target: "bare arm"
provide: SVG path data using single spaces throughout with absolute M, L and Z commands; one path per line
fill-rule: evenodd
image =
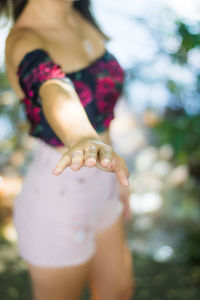
M 76 92 L 73 87 L 59 80 L 53 79 L 46 82 L 41 86 L 40 90 L 40 94 L 44 113 L 48 121 L 52 127 L 55 132 L 63 142 L 67 148 L 70 148 L 79 141 L 85 138 L 93 138 L 101 140 L 99 136 L 91 124 L 84 109 Z
M 60 173 L 68 166 L 72 163 L 76 163 L 74 170 L 79 170 L 86 161 L 86 166 L 92 167 L 96 165 L 102 169 L 109 172 L 115 172 L 121 184 L 127 185 L 128 183 L 127 179 L 129 173 L 124 159 L 118 156 L 111 147 L 101 141 L 100 137 L 91 124 L 88 118 L 84 108 L 81 103 L 78 95 L 72 85 L 58 78 L 53 78 L 45 81 L 41 84 L 38 93 L 41 100 L 41 104 L 45 117 L 56 134 L 69 150 L 63 156 L 57 165 L 58 172 L 55 170 L 56 175 Z M 18 64 L 26 53 L 37 48 L 44 48 L 39 37 L 33 33 L 33 37 L 28 36 L 26 34 L 16 41 L 14 47 L 7 47 L 7 63 L 16 74 Z M 79 154 L 73 155 L 73 151 L 79 151 Z M 102 167 L 97 163 L 99 159 Z
M 44 114 L 47 120 L 52 128 L 63 143 L 68 148 L 81 139 L 88 137 L 89 138 L 101 139 L 91 124 L 75 90 L 70 84 L 59 79 L 51 79 L 44 82 L 39 89 L 39 94 L 41 101 Z M 6 53 L 7 69 L 16 74 L 17 68 L 21 60 L 27 52 L 31 51 L 38 48 L 44 48 L 43 41 L 38 34 L 28 29 L 23 29 L 12 34 L 7 40 L 6 47 Z
M 116 172 L 120 183 L 124 185 L 128 184 L 127 178 L 129 173 L 124 159 L 120 158 L 113 150 L 111 146 L 105 144 L 101 141 L 100 137 L 91 124 L 84 109 L 76 92 L 72 86 L 64 83 L 61 80 L 53 79 L 45 82 L 41 87 L 39 91 L 45 116 L 55 132 L 70 150 L 65 153 L 56 168 L 54 173 L 59 173 L 72 164 L 72 169 L 79 170 L 84 163 L 89 167 L 97 166 L 99 168 L 109 172 Z M 71 155 L 78 150 L 82 152 L 81 154 Z M 100 159 L 101 166 L 99 163 Z

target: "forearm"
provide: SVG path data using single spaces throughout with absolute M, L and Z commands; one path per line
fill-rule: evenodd
M 91 124 L 76 92 L 71 86 L 56 80 L 52 80 L 43 84 L 40 89 L 40 95 L 42 103 L 43 112 L 48 122 L 56 134 L 61 140 L 67 148 L 71 147 L 79 141 L 85 138 L 90 138 L 101 139 Z

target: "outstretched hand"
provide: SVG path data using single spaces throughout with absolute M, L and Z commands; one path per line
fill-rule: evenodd
M 53 171 L 54 174 L 57 175 L 61 174 L 65 168 L 70 166 L 72 170 L 76 171 L 80 170 L 80 168 L 84 166 L 89 167 L 96 167 L 102 170 L 109 172 L 115 172 L 119 183 L 123 186 L 129 186 L 129 178 L 130 174 L 126 165 L 126 161 L 115 152 L 111 146 L 104 143 L 98 139 L 83 139 L 72 147 L 72 148 L 65 152 Z

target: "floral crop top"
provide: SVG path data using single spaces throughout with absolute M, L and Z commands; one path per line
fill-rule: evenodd
M 42 109 L 42 104 L 39 95 L 39 89 L 42 83 L 49 79 L 58 78 L 72 84 L 77 93 L 84 108 L 91 124 L 98 133 L 103 132 L 109 125 L 114 116 L 114 107 L 118 98 L 122 93 L 125 72 L 124 71 L 114 56 L 106 49 L 103 55 L 88 66 L 78 71 L 66 73 L 63 72 L 60 66 L 54 62 L 46 51 L 42 49 L 36 49 L 27 53 L 20 62 L 17 72 L 19 83 L 25 95 L 24 99 L 21 99 L 21 103 L 23 103 L 27 117 L 30 123 L 30 129 L 29 134 L 43 140 L 47 143 L 53 146 L 63 146 L 64 144 L 55 133 L 46 119 Z

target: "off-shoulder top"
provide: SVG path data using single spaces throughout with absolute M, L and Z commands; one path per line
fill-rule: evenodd
M 43 112 L 41 100 L 39 96 L 39 89 L 42 83 L 49 79 L 56 78 L 60 79 L 69 83 L 73 86 L 76 91 L 85 110 L 91 124 L 98 133 L 104 132 L 114 117 L 114 107 L 119 97 L 122 93 L 125 73 L 114 55 L 112 54 L 106 49 L 103 55 L 102 55 L 94 61 L 88 66 L 75 72 L 70 72 L 66 73 L 62 71 L 61 66 L 53 61 L 47 51 L 38 48 L 25 54 L 18 66 L 17 73 L 19 83 L 25 95 L 21 102 L 24 107 L 30 126 L 29 134 L 40 139 L 53 146 L 63 146 L 63 143 L 53 130 L 51 126 L 47 121 Z

